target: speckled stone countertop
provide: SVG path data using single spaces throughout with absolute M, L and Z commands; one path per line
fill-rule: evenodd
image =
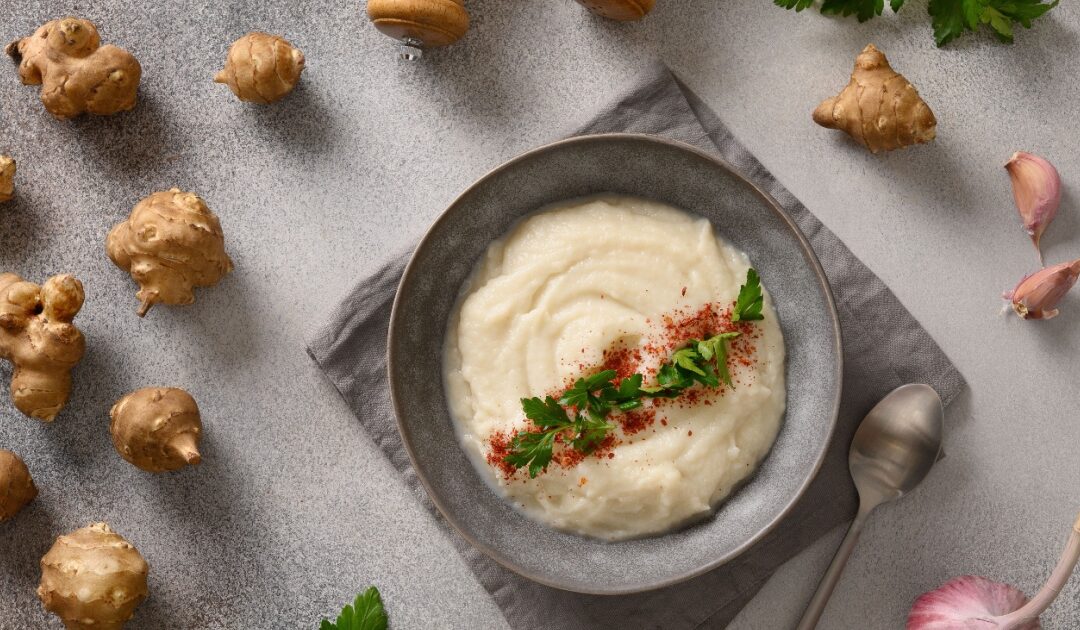
M 44 20 L 74 12 L 96 22 L 105 40 L 133 50 L 145 68 L 139 107 L 108 119 L 54 120 L 0 59 L 0 150 L 19 160 L 18 199 L 0 207 L 0 267 L 39 281 L 52 273 L 73 272 L 85 282 L 88 300 L 77 321 L 89 340 L 88 356 L 76 370 L 72 402 L 51 427 L 24 418 L 0 398 L 0 445 L 25 457 L 42 491 L 36 503 L 0 529 L 0 629 L 57 628 L 35 597 L 39 559 L 57 534 L 104 519 L 138 546 L 152 566 L 149 597 L 131 628 L 311 628 L 370 583 L 381 587 L 396 628 L 503 628 L 500 613 L 304 353 L 304 336 L 362 273 L 413 241 L 460 190 L 500 161 L 562 134 L 604 102 L 612 89 L 658 55 L 706 100 L 744 144 L 894 290 L 965 374 L 972 388 L 950 413 L 946 458 L 917 492 L 875 514 L 823 620 L 822 628 L 898 628 L 913 598 L 954 575 L 975 572 L 1035 590 L 1049 572 L 1079 505 L 1080 293 L 1068 299 L 1058 320 L 1029 324 L 999 315 L 999 293 L 1035 266 L 1030 244 L 1020 230 L 1002 163 L 1017 149 L 1035 150 L 1056 162 L 1067 188 L 1060 216 L 1043 241 L 1050 262 L 1080 255 L 1080 131 L 1075 104 L 1080 102 L 1080 10 L 1065 2 L 1009 47 L 975 36 L 936 50 L 922 5 L 866 24 L 786 12 L 765 0 L 663 1 L 645 22 L 625 26 L 590 17 L 569 0 L 469 0 L 474 26 L 463 41 L 412 65 L 395 59 L 392 44 L 367 24 L 361 2 L 27 1 L 1 0 L 0 42 L 29 34 Z M 144 195 L 173 185 L 199 192 L 220 216 L 237 271 L 187 308 L 157 307 L 144 321 L 136 317 L 135 285 L 104 256 L 104 235 Z M 871 40 L 916 84 L 939 118 L 939 140 L 932 146 L 876 157 L 809 121 L 813 106 L 845 85 L 855 54 Z M 154 477 L 129 466 L 113 451 L 107 429 L 108 408 L 125 392 L 151 383 L 185 387 L 200 401 L 206 427 L 203 465 L 175 474 Z M 212 80 L 231 41 L 252 29 L 281 33 L 303 50 L 309 63 L 297 92 L 272 107 L 245 106 Z M 782 568 L 732 627 L 771 630 L 793 625 L 841 535 L 838 530 Z M 1046 628 L 1080 627 L 1080 580 L 1074 580 L 1043 620 Z

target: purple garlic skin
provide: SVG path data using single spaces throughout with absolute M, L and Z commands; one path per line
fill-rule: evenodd
M 1009 585 L 977 576 L 968 575 L 954 578 L 937 589 L 924 594 L 915 601 L 907 619 L 906 630 L 993 630 L 1001 627 L 997 623 L 984 619 L 1006 614 L 1018 609 L 1029 601 L 1024 593 Z M 1018 626 L 1014 630 L 1040 630 L 1039 620 L 1035 619 Z
M 1080 276 L 1080 259 L 1051 266 L 1024 277 L 1013 290 L 1005 293 L 1003 297 L 1010 301 L 1016 314 L 1023 319 L 1051 319 L 1060 313 L 1055 305 L 1069 292 Z
M 1057 170 L 1050 162 L 1039 156 L 1024 152 L 1015 152 L 1005 166 L 1011 178 L 1014 198 L 1026 231 L 1030 235 L 1042 261 L 1040 242 L 1042 234 L 1055 217 L 1061 200 L 1061 181 Z

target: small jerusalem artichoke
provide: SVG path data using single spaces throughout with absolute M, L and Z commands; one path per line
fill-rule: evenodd
M 0 522 L 10 519 L 37 496 L 38 491 L 24 462 L 15 453 L 0 448 Z
M 16 172 L 16 165 L 15 160 L 8 156 L 0 155 L 0 202 L 4 202 L 10 200 L 14 194 L 14 179 Z
M 71 275 L 52 276 L 42 287 L 24 280 L 15 274 L 0 274 L 0 357 L 12 362 L 11 396 L 16 408 L 28 416 L 51 422 L 67 402 L 71 388 L 71 370 L 83 357 L 85 350 L 85 338 L 72 322 L 84 302 L 83 286 Z
M 600 16 L 619 21 L 634 21 L 642 19 L 654 8 L 655 0 L 576 0 L 590 11 Z
M 214 78 L 214 82 L 226 84 L 239 99 L 243 101 L 266 104 L 275 102 L 291 92 L 300 79 L 305 63 L 304 54 L 282 37 L 260 32 L 252 32 L 240 38 L 229 49 L 225 66 Z
M 128 272 L 140 286 L 137 296 L 141 301 L 139 316 L 144 316 L 154 304 L 184 305 L 194 303 L 194 288 L 212 286 L 233 269 L 233 263 L 224 250 L 224 239 L 219 219 L 196 194 L 173 189 L 155 193 L 137 203 L 127 219 L 114 227 L 107 236 L 106 246 L 109 257 L 118 267 Z
M 202 460 L 197 447 L 201 438 L 201 422 L 199 410 L 195 401 L 189 393 L 180 388 L 149 387 L 132 392 L 118 401 L 110 411 L 110 430 L 115 448 L 126 461 L 145 471 L 157 473 L 176 470 L 188 465 L 198 464 Z
M 842 130 L 873 153 L 892 150 L 933 140 L 936 134 L 936 118 L 913 86 L 905 77 L 893 70 L 883 53 L 870 43 L 858 56 L 848 85 L 836 96 L 824 100 L 813 113 L 813 121 L 826 128 Z
M 69 630 L 120 630 L 133 615 L 136 608 L 147 596 L 148 565 L 136 548 L 104 523 L 95 523 L 66 535 L 61 535 L 41 560 L 42 575 L 37 593 L 45 608 L 59 617 Z
M 57 118 L 66 119 L 85 113 L 108 115 L 132 109 L 135 105 L 138 86 L 141 78 L 141 67 L 135 57 L 125 50 L 112 45 L 101 46 L 98 31 L 90 21 L 72 17 L 46 22 L 34 34 L 11 43 L 4 50 L 18 62 L 21 81 L 27 85 L 42 85 L 41 99 L 47 110 Z

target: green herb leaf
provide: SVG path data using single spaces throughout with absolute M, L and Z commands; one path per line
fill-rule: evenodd
M 592 395 L 607 386 L 611 386 L 611 380 L 616 377 L 617 372 L 613 370 L 605 370 L 589 377 L 578 379 L 570 389 L 566 390 L 558 402 L 563 405 L 575 407 L 581 411 L 591 404 L 596 404 Z
M 603 416 L 590 411 L 583 415 L 579 415 L 577 425 L 578 433 L 572 443 L 573 448 L 584 453 L 588 453 L 595 449 L 604 439 L 608 431 L 615 427 L 607 422 Z
M 702 359 L 696 349 L 697 341 L 692 339 L 689 346 L 675 352 L 672 357 L 672 363 L 682 369 L 701 376 L 705 376 L 706 374 L 702 367 L 697 363 Z
M 788 9 L 793 9 L 797 12 L 800 12 L 813 5 L 814 0 L 773 0 L 775 5 Z
M 511 452 L 504 457 L 504 461 L 518 468 L 528 467 L 530 477 L 535 478 L 551 461 L 553 454 L 553 450 L 555 435 L 562 429 L 553 429 L 542 432 L 520 432 L 511 440 Z
M 746 282 L 741 286 L 735 307 L 732 313 L 732 322 L 762 320 L 763 295 L 761 288 L 759 275 L 754 268 L 748 268 Z
M 928 0 L 928 11 L 931 16 L 935 40 L 938 46 L 942 46 L 955 39 L 966 31 L 977 31 L 980 25 L 987 25 L 1000 41 L 1010 44 L 1013 40 L 1013 24 L 1017 23 L 1029 29 L 1033 20 L 1043 15 L 1058 4 L 1058 0 L 1047 2 L 1040 0 Z M 846 16 L 854 15 L 861 23 L 883 13 L 884 0 L 823 0 L 820 9 L 822 13 Z M 774 0 L 775 5 L 799 12 L 813 5 L 813 0 Z M 904 0 L 890 0 L 890 8 L 897 13 L 904 5 Z
M 1013 42 L 1013 22 L 1017 23 L 1026 28 L 1030 28 L 1033 20 L 1043 15 L 1058 4 L 1058 0 L 1046 4 L 1038 0 L 930 0 L 928 7 L 932 20 L 936 43 L 941 46 L 957 38 L 966 31 L 976 31 L 981 23 L 989 26 L 999 40 L 1006 43 Z
M 521 403 L 526 416 L 539 428 L 544 429 L 559 427 L 565 428 L 571 426 L 572 422 L 562 406 L 549 395 L 544 401 L 537 397 L 521 399 Z
M 321 620 L 320 630 L 388 630 L 388 618 L 383 606 L 380 594 L 376 587 L 371 586 L 362 593 L 358 595 L 353 603 L 344 607 L 334 623 L 326 619 Z
M 884 0 L 824 0 L 821 7 L 822 14 L 835 14 L 845 16 L 855 15 L 859 22 L 864 22 L 876 16 L 881 15 L 884 7 Z

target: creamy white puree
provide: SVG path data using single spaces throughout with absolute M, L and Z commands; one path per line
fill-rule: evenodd
M 712 393 L 709 405 L 664 405 L 656 410 L 657 421 L 647 429 L 630 436 L 617 427 L 613 458 L 590 456 L 568 468 L 554 464 L 533 480 L 522 469 L 508 479 L 487 461 L 492 433 L 514 434 L 526 425 L 519 399 L 562 390 L 568 380 L 595 373 L 605 350 L 620 345 L 641 348 L 654 338 L 664 315 L 679 309 L 689 312 L 709 303 L 732 304 L 750 266 L 746 256 L 717 237 L 709 221 L 656 202 L 634 198 L 609 196 L 579 200 L 544 210 L 523 220 L 504 238 L 492 244 L 465 287 L 447 332 L 444 367 L 448 396 L 462 444 L 484 476 L 498 492 L 530 516 L 559 529 L 610 540 L 660 533 L 706 514 L 752 473 L 777 436 L 785 405 L 783 337 L 768 294 L 749 366 L 732 365 L 736 388 Z M 666 357 L 646 356 L 644 368 L 655 368 Z

